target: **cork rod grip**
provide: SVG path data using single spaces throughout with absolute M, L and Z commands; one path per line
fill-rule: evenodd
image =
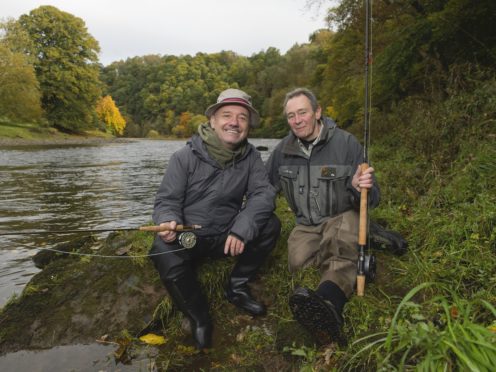
M 359 223 L 359 228 L 358 243 L 360 248 L 359 263 L 359 272 L 357 275 L 357 296 L 361 297 L 364 296 L 365 282 L 365 276 L 363 272 L 363 267 L 364 261 L 363 250 L 366 244 L 367 238 L 367 223 L 368 215 L 367 211 L 368 203 L 368 188 L 361 188 L 360 204 Z M 361 164 L 361 168 L 362 174 L 370 166 L 366 163 Z
M 365 247 L 367 239 L 367 220 L 368 214 L 367 216 L 368 198 L 368 188 L 362 188 L 361 191 L 360 204 L 359 227 L 359 231 L 358 244 Z M 368 163 L 362 163 L 361 166 L 362 173 L 369 168 Z
M 191 230 L 192 228 L 190 227 L 188 228 L 183 225 L 177 225 L 175 229 L 172 229 L 168 223 L 163 224 L 155 226 L 142 226 L 138 229 L 141 231 L 161 232 L 164 231 L 180 231 Z
M 364 296 L 365 282 L 365 275 L 357 275 L 357 295 L 358 297 L 362 297 Z

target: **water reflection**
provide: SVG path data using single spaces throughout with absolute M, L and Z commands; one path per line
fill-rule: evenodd
M 78 234 L 50 235 L 22 235 L 22 231 L 44 231 L 70 229 L 136 227 L 150 221 L 154 197 L 170 155 L 184 145 L 185 141 L 165 141 L 138 140 L 128 143 L 115 143 L 91 146 L 72 145 L 0 148 L 0 232 L 21 232 L 15 236 L 0 236 L 0 308 L 12 294 L 20 293 L 32 275 L 38 271 L 29 258 L 38 251 L 34 248 L 44 247 L 51 248 L 57 244 L 73 240 Z M 262 159 L 267 159 L 277 140 L 258 139 L 250 141 L 257 146 L 266 146 L 268 151 L 262 151 Z
M 115 364 L 113 353 L 117 347 L 98 344 L 90 344 L 88 345 L 71 345 L 55 347 L 49 350 L 31 351 L 21 351 L 5 355 L 0 357 L 0 365 L 3 371 L 30 372 L 75 371 L 117 371 L 147 371 L 152 370 L 153 361 L 144 356 L 139 360 L 133 360 L 132 365 Z

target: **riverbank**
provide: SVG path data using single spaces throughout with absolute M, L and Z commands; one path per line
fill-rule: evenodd
M 63 145 L 96 145 L 111 142 L 128 142 L 133 140 L 128 138 L 118 138 L 109 133 L 103 132 L 97 129 L 85 131 L 77 134 L 72 134 L 61 132 L 55 128 L 33 123 L 15 123 L 3 120 L 0 120 L 0 146 L 4 147 L 21 146 Z
M 214 325 L 214 348 L 207 353 L 200 353 L 195 350 L 181 314 L 176 311 L 168 299 L 155 269 L 146 255 L 154 237 L 150 233 L 113 233 L 103 242 L 88 237 L 57 248 L 65 251 L 69 250 L 73 255 L 54 254 L 50 252 L 42 252 L 35 257 L 36 265 L 43 270 L 35 275 L 20 296 L 13 298 L 0 311 L 0 362 L 15 358 L 12 353 L 29 350 L 50 349 L 64 345 L 99 344 L 115 346 L 108 358 L 110 369 L 123 364 L 134 365 L 144 362 L 160 370 L 204 370 L 222 366 L 228 369 L 264 370 L 263 365 L 277 366 L 281 370 L 290 371 L 298 367 L 299 361 L 283 350 L 294 342 L 312 347 L 310 335 L 301 335 L 301 330 L 291 318 L 286 303 L 291 287 L 287 265 L 284 238 L 278 245 L 277 249 L 252 286 L 254 294 L 269 306 L 270 312 L 266 317 L 256 318 L 244 314 L 224 299 L 223 287 L 235 260 L 231 259 L 205 262 L 200 268 L 199 277 L 209 299 Z M 164 336 L 164 344 L 155 346 L 144 343 L 138 337 L 150 332 Z M 286 207 L 278 212 L 285 222 L 283 233 L 285 239 L 292 226 L 290 221 L 291 216 Z M 88 366 L 96 361 L 88 346 L 84 351 Z

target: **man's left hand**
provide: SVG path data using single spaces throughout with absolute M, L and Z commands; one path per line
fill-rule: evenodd
M 240 255 L 244 251 L 245 245 L 243 241 L 232 235 L 228 235 L 227 239 L 226 240 L 224 250 L 224 254 L 228 255 L 229 254 L 232 256 Z
M 374 180 L 373 177 L 374 168 L 370 167 L 365 170 L 362 173 L 361 166 L 358 166 L 358 168 L 353 177 L 352 182 L 352 186 L 359 192 L 361 192 L 361 187 L 369 189 L 373 187 Z

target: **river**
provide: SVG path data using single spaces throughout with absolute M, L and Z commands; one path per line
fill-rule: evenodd
M 19 235 L 0 236 L 0 309 L 14 294 L 20 294 L 33 275 L 39 271 L 30 259 L 41 248 L 52 248 L 56 245 L 77 238 L 80 233 L 27 235 L 22 233 L 27 231 L 82 230 L 89 229 L 134 228 L 150 222 L 154 198 L 171 154 L 183 146 L 186 141 L 144 140 L 139 139 L 128 142 L 114 142 L 95 145 L 53 145 L 0 147 L 0 233 L 15 232 Z M 269 150 L 260 152 L 265 161 L 279 140 L 267 139 L 254 139 L 249 141 L 256 146 L 265 146 Z M 108 235 L 101 233 L 100 238 Z

